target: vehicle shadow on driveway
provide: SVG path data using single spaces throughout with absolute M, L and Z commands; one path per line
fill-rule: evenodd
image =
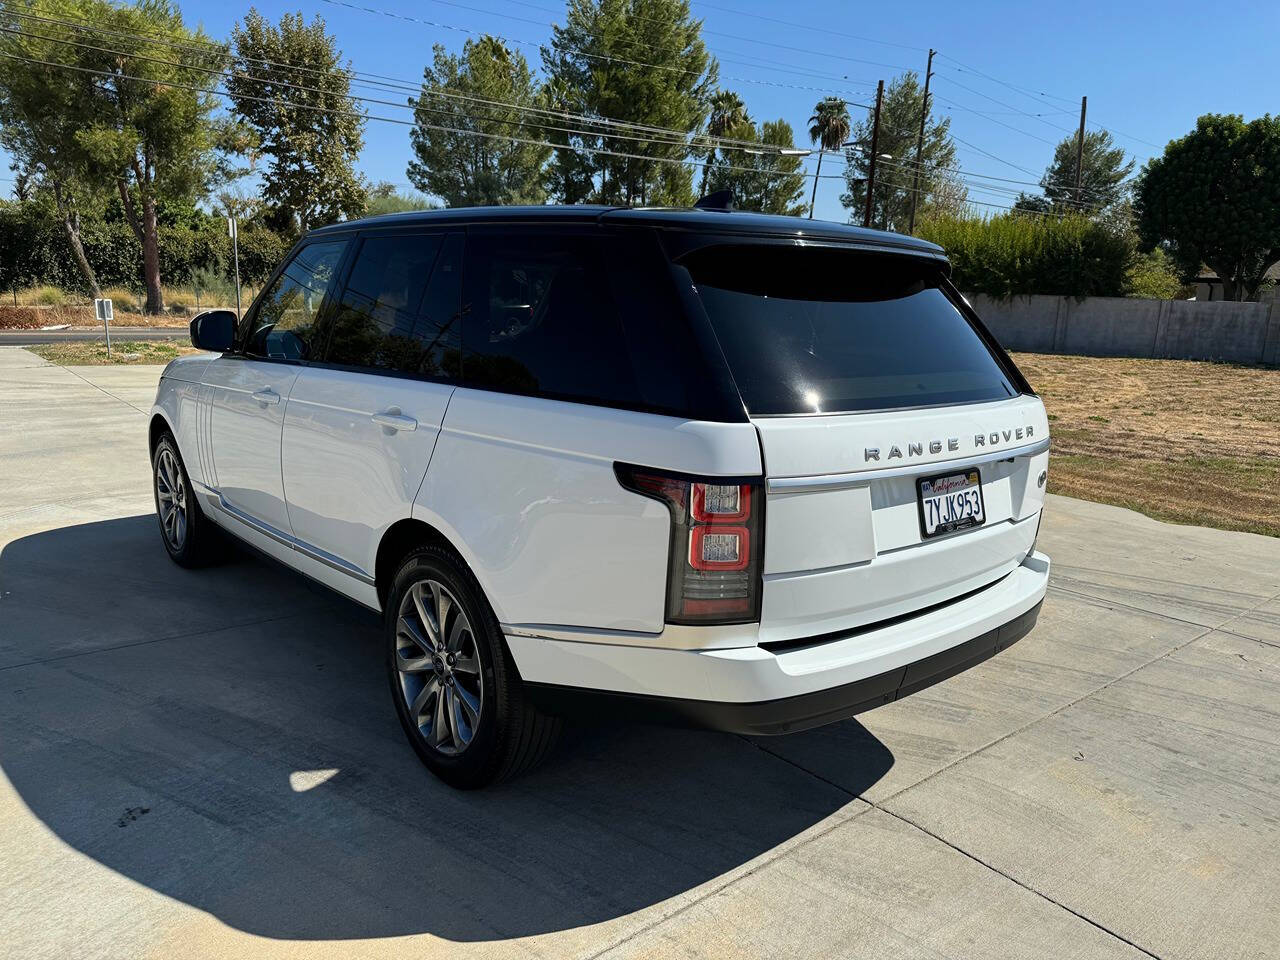
M 462 793 L 439 784 L 421 767 L 399 729 L 388 694 L 376 617 L 271 564 L 241 553 L 206 571 L 181 571 L 165 557 L 152 516 L 137 516 L 38 533 L 7 544 L 0 557 L 0 767 L 31 812 L 66 844 L 124 876 L 254 934 L 282 939 L 347 939 L 428 933 L 456 941 L 483 941 L 553 932 L 621 917 L 704 885 L 846 809 L 850 795 L 735 736 L 636 726 L 573 728 L 552 760 L 531 776 L 487 791 Z M 894 756 L 854 720 L 837 733 L 858 746 L 821 777 L 866 789 L 890 770 Z

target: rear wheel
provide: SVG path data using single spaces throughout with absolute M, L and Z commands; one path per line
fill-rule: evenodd
M 171 559 L 183 567 L 201 566 L 213 559 L 216 552 L 216 531 L 205 517 L 194 495 L 192 486 L 176 444 L 171 434 L 165 433 L 158 442 L 153 453 L 153 489 L 162 540 Z
M 549 753 L 561 728 L 559 720 L 539 712 L 525 697 L 522 684 L 496 620 L 473 575 L 453 552 L 441 546 L 427 546 L 411 552 L 400 565 L 387 601 L 388 676 L 397 711 L 410 742 L 426 766 L 449 785 L 464 789 L 480 787 L 528 771 Z

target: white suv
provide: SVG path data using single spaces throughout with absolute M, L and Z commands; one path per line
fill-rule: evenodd
M 1043 404 L 950 283 L 942 250 L 916 239 L 812 221 L 698 210 L 645 210 L 579 206 L 439 211 L 345 223 L 308 233 L 242 318 L 217 310 L 192 320 L 192 342 L 210 354 L 174 360 L 162 377 L 150 427 L 157 509 L 166 550 L 183 566 L 207 559 L 215 526 L 384 616 L 388 673 L 395 706 L 415 750 L 434 772 L 454 786 L 476 787 L 527 768 L 548 751 L 564 715 L 638 715 L 755 734 L 792 732 L 836 720 L 916 691 L 985 659 L 1030 631 L 1045 593 L 1050 561 L 1036 550 L 1050 442 Z

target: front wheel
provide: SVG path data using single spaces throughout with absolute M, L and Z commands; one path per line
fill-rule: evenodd
M 387 601 L 388 676 L 398 715 L 412 746 L 429 769 L 452 787 L 471 789 L 520 774 L 535 766 L 552 749 L 560 728 L 559 720 L 539 712 L 525 697 L 523 687 L 496 620 L 473 575 L 453 552 L 440 546 L 426 546 L 408 554 L 398 570 Z
M 194 494 L 192 486 L 176 444 L 171 434 L 165 433 L 157 443 L 152 457 L 153 473 L 153 490 L 162 540 L 170 557 L 181 566 L 194 567 L 204 565 L 216 555 L 215 530 L 203 514 Z

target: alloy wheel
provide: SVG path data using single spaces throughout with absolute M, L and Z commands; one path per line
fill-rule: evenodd
M 163 448 L 156 460 L 155 479 L 161 526 L 170 548 L 176 551 L 181 550 L 187 536 L 187 488 L 175 456 L 169 448 Z
M 451 591 L 437 580 L 426 579 L 414 583 L 403 597 L 397 617 L 395 662 L 401 692 L 411 722 L 428 746 L 445 755 L 458 755 L 473 741 L 482 716 L 485 688 L 477 642 L 465 610 Z

